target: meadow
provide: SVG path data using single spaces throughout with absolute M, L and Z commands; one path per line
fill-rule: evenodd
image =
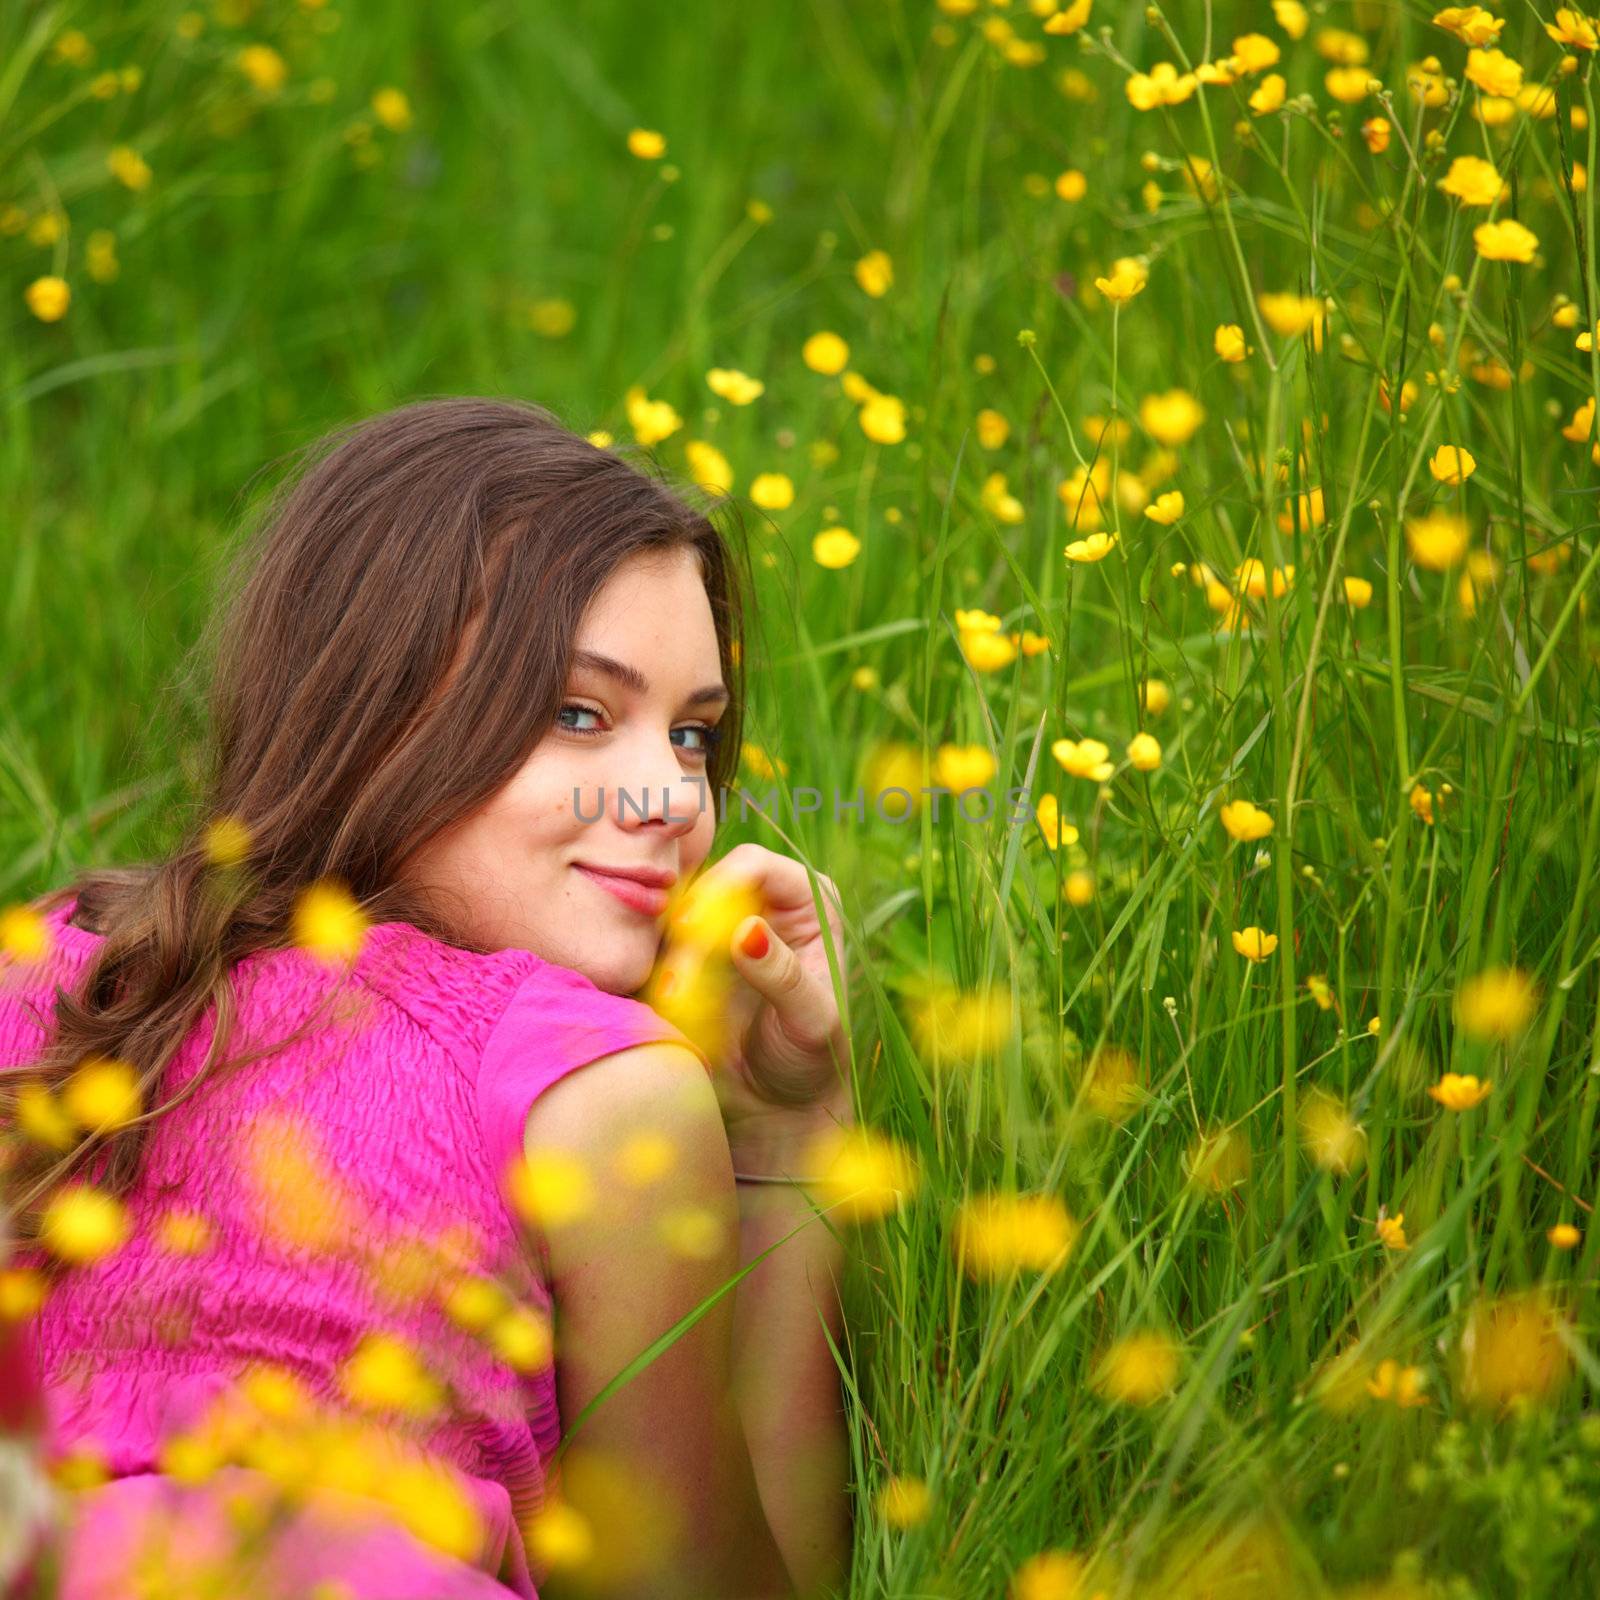
M 182 817 L 199 694 L 187 664 L 232 535 L 278 458 L 331 425 L 429 393 L 515 394 L 736 504 L 758 580 L 743 788 L 780 801 L 721 830 L 803 857 L 842 886 L 863 984 L 851 1014 L 865 1139 L 829 1215 L 851 1240 L 847 1367 L 857 1527 L 852 1596 L 1529 1598 L 1594 1592 L 1599 1474 L 1594 1132 L 1600 1103 L 1600 680 L 1595 21 L 1571 7 L 1239 0 L 584 5 L 468 0 L 444 6 L 129 2 L 14 6 L 0 13 L 0 491 L 11 508 L 0 642 L 0 906 L 21 907 L 84 865 L 155 858 Z

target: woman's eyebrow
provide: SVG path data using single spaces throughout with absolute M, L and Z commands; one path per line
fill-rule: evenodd
M 579 648 L 573 651 L 573 667 L 586 667 L 615 679 L 637 694 L 646 695 L 650 692 L 649 681 L 634 667 L 597 652 Z M 725 685 L 718 683 L 696 689 L 685 697 L 685 705 L 721 704 L 729 700 L 730 694 Z

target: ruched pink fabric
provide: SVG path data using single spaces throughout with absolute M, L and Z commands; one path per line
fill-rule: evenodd
M 62 1600 L 105 1600 L 131 1592 L 116 1575 L 140 1529 L 176 1507 L 192 1538 L 205 1541 L 187 1489 L 159 1473 L 161 1440 L 193 1423 L 218 1393 L 256 1362 L 288 1367 L 327 1404 L 340 1404 L 337 1369 L 369 1331 L 395 1333 L 447 1378 L 453 1404 L 423 1442 L 460 1472 L 487 1532 L 475 1566 L 444 1557 L 385 1516 L 299 1529 L 283 1545 L 284 1592 L 305 1594 L 325 1579 L 369 1600 L 538 1593 L 520 1529 L 545 1496 L 545 1465 L 560 1436 L 554 1366 L 519 1372 L 444 1314 L 444 1282 L 401 1292 L 371 1262 L 442 1235 L 550 1327 L 551 1296 L 507 1199 L 505 1179 L 533 1099 L 568 1072 L 642 1042 L 674 1041 L 711 1063 L 681 1031 L 642 1002 L 602 991 L 582 975 L 515 948 L 482 955 L 436 941 L 405 922 L 374 925 L 353 964 L 330 968 L 298 948 L 255 953 L 234 968 L 238 1008 L 229 1057 L 286 1036 L 335 985 L 336 1014 L 306 1038 L 211 1080 L 155 1122 L 129 1206 L 132 1238 L 109 1258 L 69 1272 L 31 1323 L 31 1351 L 45 1391 L 52 1454 L 87 1446 L 105 1459 L 113 1481 L 77 1495 Z M 52 951 L 28 966 L 0 961 L 0 1068 L 30 1062 L 41 1046 L 57 983 L 74 986 L 101 937 L 70 925 L 71 900 L 47 916 Z M 272 1226 L 272 1204 L 297 1213 L 306 1197 L 261 1187 L 277 1138 L 330 1182 L 325 1208 L 340 1236 L 311 1249 L 293 1227 Z M 168 1067 L 160 1099 L 165 1102 L 195 1074 L 214 1036 L 209 1009 Z M 169 1212 L 198 1213 L 211 1227 L 210 1247 L 196 1256 L 166 1249 L 160 1221 Z

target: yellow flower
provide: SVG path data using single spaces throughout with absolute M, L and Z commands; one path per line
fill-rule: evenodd
M 1497 1409 L 1535 1404 L 1554 1395 L 1570 1377 L 1572 1358 L 1560 1330 L 1560 1316 L 1543 1291 L 1532 1290 L 1476 1303 L 1468 1317 L 1460 1348 L 1460 1381 L 1464 1397 L 1476 1405 Z
M 1161 744 L 1148 732 L 1139 732 L 1128 744 L 1126 751 L 1128 761 L 1137 771 L 1149 773 L 1160 767 L 1162 756 Z
M 857 412 L 858 422 L 864 434 L 876 444 L 893 444 L 902 442 L 906 435 L 904 402 L 892 395 L 873 393 Z
M 1321 297 L 1288 293 L 1264 293 L 1257 295 L 1258 306 L 1268 325 L 1278 334 L 1290 337 L 1299 336 L 1309 329 L 1319 330 L 1325 316 L 1325 307 Z
M 1025 1560 L 1013 1574 L 1008 1591 L 1008 1600 L 1090 1600 L 1090 1593 L 1085 1584 L 1086 1567 L 1082 1559 L 1067 1551 L 1052 1549 L 1039 1552 Z
M 1465 448 L 1452 445 L 1442 445 L 1435 452 L 1429 463 L 1431 473 L 1436 480 L 1447 485 L 1457 485 L 1465 482 L 1476 469 L 1476 460 Z
M 1214 1195 L 1221 1195 L 1247 1181 L 1250 1174 L 1251 1154 L 1247 1136 L 1241 1128 L 1210 1128 L 1202 1127 L 1184 1153 L 1183 1162 L 1186 1175 L 1191 1184 Z
M 1073 541 L 1064 547 L 1064 554 L 1070 560 L 1080 563 L 1094 563 L 1105 558 L 1117 542 L 1117 535 L 1097 531 L 1084 539 Z
M 1172 63 L 1164 61 L 1155 65 L 1148 74 L 1135 72 L 1126 82 L 1127 98 L 1136 110 L 1147 111 L 1159 106 L 1179 104 L 1191 97 L 1198 81 L 1193 73 L 1180 74 Z
M 1375 1225 L 1378 1238 L 1387 1250 L 1406 1251 L 1410 1246 L 1405 1233 L 1403 1211 L 1391 1216 L 1380 1215 Z
M 47 1203 L 41 1217 L 39 1239 L 44 1248 L 64 1262 L 76 1265 L 91 1264 L 119 1250 L 130 1236 L 131 1224 L 121 1203 L 115 1196 L 82 1183 L 72 1183 L 60 1189 Z
M 441 1388 L 408 1345 L 392 1335 L 376 1332 L 367 1334 L 339 1369 L 339 1388 L 348 1399 L 365 1409 L 400 1412 L 425 1417 L 436 1411 L 443 1397 Z
M 1111 1043 L 1103 1043 L 1096 1046 L 1083 1067 L 1081 1089 L 1087 1104 L 1098 1115 L 1120 1125 L 1128 1119 L 1143 1101 L 1139 1059 L 1125 1047 Z
M 128 189 L 136 193 L 148 187 L 152 177 L 151 168 L 137 150 L 129 146 L 121 145 L 112 147 L 107 157 L 107 166 L 112 175 Z
M 1555 23 L 1546 25 L 1546 31 L 1551 39 L 1575 49 L 1593 51 L 1600 47 L 1600 31 L 1595 22 L 1588 19 L 1576 8 L 1563 7 L 1557 9 Z
M 1092 873 L 1084 869 L 1074 869 L 1063 881 L 1063 894 L 1069 904 L 1078 908 L 1085 907 L 1093 901 L 1095 892 L 1095 880 Z
M 574 1571 L 589 1562 L 595 1550 L 595 1532 L 589 1520 L 558 1497 L 550 1495 L 523 1525 L 523 1535 L 528 1549 L 547 1569 Z
M 1145 396 L 1140 402 L 1139 417 L 1141 425 L 1158 443 L 1179 448 L 1189 441 L 1205 420 L 1206 412 L 1199 402 L 1184 389 L 1175 388 L 1163 393 Z
M 1061 818 L 1058 799 L 1053 793 L 1042 796 L 1035 809 L 1035 815 L 1049 849 L 1056 851 L 1064 844 L 1069 845 L 1078 843 L 1079 831 L 1075 826 Z
M 162 1217 L 156 1231 L 156 1239 L 161 1248 L 172 1254 L 180 1256 L 196 1256 L 206 1252 L 215 1237 L 212 1225 L 204 1216 L 196 1212 L 180 1209 L 166 1211 Z
M 375 91 L 370 102 L 374 113 L 385 128 L 393 132 L 404 132 L 412 123 L 412 113 L 409 99 L 403 91 L 393 86 L 384 86 Z
M 1248 97 L 1248 104 L 1253 116 L 1267 115 L 1280 109 L 1286 100 L 1286 81 L 1281 74 L 1274 73 L 1268 75 Z
M 849 347 L 845 340 L 835 333 L 827 331 L 820 331 L 808 337 L 802 347 L 802 358 L 806 366 L 821 375 L 834 376 L 845 370 L 849 359 Z
M 121 270 L 116 255 L 116 235 L 109 230 L 97 229 L 91 231 L 86 241 L 85 262 L 89 274 L 94 281 L 104 283 L 115 281 Z
M 1306 982 L 1307 989 L 1314 1001 L 1320 1009 L 1325 1011 L 1332 1008 L 1335 1002 L 1332 991 L 1325 977 L 1314 974 L 1307 977 Z
M 1353 65 L 1332 67 L 1325 75 L 1325 87 L 1332 98 L 1344 104 L 1357 104 L 1375 90 L 1379 82 L 1372 77 L 1365 66 Z
M 1359 34 L 1333 27 L 1326 27 L 1319 30 L 1314 42 L 1317 52 L 1325 59 L 1340 65 L 1354 65 L 1366 63 L 1369 58 L 1369 48 L 1365 39 Z
M 1134 298 L 1146 287 L 1148 276 L 1147 264 L 1142 258 L 1124 257 L 1115 260 L 1110 276 L 1094 278 L 1095 287 L 1109 300 L 1118 305 L 1124 304 Z
M 950 1055 L 968 1059 L 995 1053 L 1011 1035 L 1010 996 L 996 983 L 967 992 L 943 977 L 937 977 L 923 985 L 915 996 L 912 1023 L 918 1047 L 927 1055 Z
M 876 1508 L 886 1524 L 893 1528 L 904 1529 L 916 1526 L 926 1520 L 931 1508 L 931 1494 L 924 1480 L 917 1477 L 902 1475 L 893 1475 L 888 1478 L 875 1497 Z
M 1391 125 L 1387 119 L 1380 117 L 1367 119 L 1361 126 L 1360 131 L 1364 142 L 1369 151 L 1374 154 L 1382 154 L 1388 147 L 1392 131 Z
M 0 1323 L 16 1323 L 34 1316 L 47 1298 L 47 1284 L 42 1274 L 27 1268 L 0 1268 Z
M 1581 1239 L 1581 1231 L 1575 1226 L 1568 1223 L 1559 1223 L 1551 1227 L 1547 1232 L 1547 1240 L 1553 1248 L 1560 1250 L 1570 1250 L 1576 1247 Z
M 1274 818 L 1248 800 L 1237 800 L 1225 803 L 1219 809 L 1219 818 L 1226 832 L 1236 841 L 1251 842 L 1267 837 L 1273 832 Z
M 1109 747 L 1100 741 L 1086 738 L 1080 742 L 1063 738 L 1052 741 L 1051 754 L 1069 775 L 1092 781 L 1103 782 L 1110 778 L 1115 769 L 1108 759 Z
M 1006 475 L 1000 471 L 987 475 L 980 496 L 980 502 L 986 511 L 999 522 L 1013 526 L 1021 524 L 1025 519 L 1025 511 L 1020 501 L 1008 491 Z
M 810 1141 L 803 1154 L 803 1170 L 819 1179 L 807 1187 L 831 1219 L 866 1224 L 902 1208 L 918 1189 L 919 1175 L 915 1159 L 901 1143 L 869 1128 L 855 1125 L 832 1129 Z
M 1213 346 L 1216 353 L 1224 362 L 1239 363 L 1244 361 L 1249 353 L 1242 328 L 1236 324 L 1218 325 L 1214 333 Z
M 609 449 L 614 443 L 614 435 L 607 430 L 597 429 L 589 432 L 586 436 L 587 442 L 597 449 Z
M 1435 25 L 1453 34 L 1464 43 L 1474 46 L 1496 43 L 1505 19 L 1495 17 L 1480 5 L 1447 7 L 1435 14 L 1432 20 Z
M 1490 161 L 1474 156 L 1459 156 L 1454 158 L 1445 177 L 1439 180 L 1437 185 L 1442 192 L 1460 201 L 1463 206 L 1492 206 L 1499 198 L 1504 187 L 1499 172 Z
M 1448 1110 L 1459 1112 L 1469 1110 L 1483 1101 L 1492 1092 L 1492 1083 L 1488 1080 L 1479 1080 L 1475 1075 L 1446 1072 L 1438 1084 L 1428 1086 L 1428 1094 Z
M 1410 806 L 1416 816 L 1425 824 L 1431 826 L 1435 820 L 1432 793 L 1420 784 L 1415 784 L 1408 797 Z
M 685 456 L 692 479 L 698 486 L 723 494 L 731 492 L 735 480 L 731 465 L 723 453 L 707 441 L 692 440 L 685 442 Z
M 1088 184 L 1085 175 L 1077 169 L 1068 169 L 1057 176 L 1054 185 L 1055 192 L 1060 199 L 1069 202 L 1077 202 L 1086 196 Z
M 1344 597 L 1348 605 L 1355 609 L 1364 609 L 1370 604 L 1374 591 L 1372 582 L 1358 576 L 1346 575 L 1342 581 Z
M 276 94 L 288 76 L 288 67 L 282 56 L 270 46 L 258 43 L 249 45 L 240 50 L 235 58 L 235 63 L 256 89 L 268 95 Z
M 1269 37 L 1260 33 L 1252 32 L 1234 38 L 1232 44 L 1232 55 L 1240 72 L 1253 75 L 1279 63 L 1281 53 L 1278 45 Z
M 882 249 L 873 249 L 855 263 L 854 272 L 856 281 L 863 291 L 873 298 L 882 298 L 894 282 L 892 259 Z
M 839 570 L 851 564 L 858 556 L 862 543 L 844 527 L 833 527 L 814 536 L 812 543 L 813 558 L 818 565 L 831 570 Z
M 24 292 L 24 298 L 29 309 L 36 318 L 45 322 L 59 321 L 66 313 L 70 305 L 71 293 L 70 287 L 63 278 L 53 275 L 46 275 L 33 280 Z
M 211 865 L 225 868 L 238 866 L 246 860 L 253 843 L 253 836 L 247 824 L 239 817 L 229 814 L 214 817 L 207 825 L 202 835 L 201 845 L 204 856 Z
M 333 964 L 354 959 L 363 946 L 369 921 L 345 888 L 334 880 L 322 880 L 307 887 L 296 898 L 291 920 L 291 941 L 324 963 Z
M 662 441 L 683 426 L 683 420 L 669 402 L 649 399 L 641 386 L 631 386 L 625 393 L 624 400 L 626 413 L 637 443 L 648 448 Z
M 60 1103 L 44 1083 L 32 1082 L 21 1084 L 17 1091 L 15 1114 L 17 1127 L 25 1137 L 37 1143 L 62 1151 L 68 1150 L 76 1143 L 78 1135 L 73 1122 L 64 1112 Z
M 992 781 L 998 769 L 995 758 L 986 745 L 978 744 L 965 745 L 945 744 L 938 748 L 934 764 L 935 782 L 958 795 L 970 788 L 983 788 Z
M 1300 0 L 1272 0 L 1272 9 L 1275 21 L 1291 39 L 1297 40 L 1303 37 L 1309 27 L 1309 16 L 1307 8 Z
M 1520 64 L 1498 49 L 1475 48 L 1469 49 L 1465 76 L 1486 94 L 1504 97 L 1515 97 L 1522 87 L 1523 70 Z
M 1258 926 L 1251 925 L 1242 929 L 1233 930 L 1231 936 L 1233 946 L 1237 953 L 1255 963 L 1263 962 L 1274 953 L 1279 942 L 1277 936 L 1266 932 Z
M 1487 969 L 1463 981 L 1457 991 L 1454 1007 L 1456 1020 L 1464 1033 L 1473 1038 L 1508 1041 L 1524 1030 L 1534 1016 L 1538 995 L 1537 986 L 1529 974 L 1516 967 L 1497 967 Z
M 1473 237 L 1479 255 L 1485 259 L 1526 264 L 1531 262 L 1539 244 L 1537 235 L 1514 219 L 1479 224 L 1474 230 Z
M 1080 1227 L 1055 1195 L 1031 1196 L 997 1192 L 968 1198 L 958 1210 L 951 1241 L 968 1274 L 978 1279 L 1003 1277 L 1020 1270 L 1053 1273 L 1063 1265 L 1076 1240 Z
M 763 510 L 774 511 L 787 509 L 794 502 L 795 490 L 792 480 L 784 473 L 762 473 L 753 478 L 749 491 L 749 497 L 754 504 Z
M 1163 680 L 1151 679 L 1141 684 L 1139 692 L 1140 707 L 1146 714 L 1159 716 L 1171 704 L 1171 689 Z
M 1185 509 L 1185 499 L 1183 493 L 1175 490 L 1166 492 L 1158 496 L 1154 502 L 1145 508 L 1144 515 L 1151 520 L 1164 526 L 1171 526 L 1181 518 Z
M 552 1150 L 538 1152 L 533 1158 L 520 1153 L 511 1163 L 506 1176 L 509 1196 L 514 1209 L 526 1220 L 545 1230 L 561 1227 L 592 1213 L 595 1202 L 595 1185 L 587 1166 L 579 1157 Z
M 1152 1405 L 1170 1393 L 1176 1380 L 1179 1362 L 1179 1348 L 1165 1335 L 1155 1332 L 1143 1332 L 1126 1337 L 1113 1344 L 1101 1361 L 1095 1379 L 1095 1387 L 1112 1402 L 1139 1406 Z
M 1391 1358 L 1381 1361 L 1366 1386 L 1368 1392 L 1374 1399 L 1391 1400 L 1402 1409 L 1418 1407 L 1428 1404 L 1422 1391 L 1426 1382 L 1426 1374 L 1420 1368 L 1413 1366 L 1403 1367 Z
M 61 1097 L 66 1109 L 84 1129 L 92 1132 L 120 1127 L 141 1114 L 143 1107 L 137 1069 L 129 1061 L 89 1056 L 82 1061 L 67 1082 Z
M 1000 449 L 1010 436 L 1010 424 L 1003 414 L 993 409 L 983 409 L 978 412 L 974 426 L 979 445 L 987 450 Z
M 1325 1091 L 1313 1088 L 1306 1098 L 1299 1118 L 1299 1134 L 1311 1160 L 1320 1168 L 1342 1174 L 1350 1173 L 1364 1156 L 1365 1133 L 1352 1119 L 1343 1103 Z
M 1470 536 L 1468 526 L 1464 519 L 1452 513 L 1434 510 L 1419 518 L 1408 518 L 1404 527 L 1411 558 L 1419 566 L 1432 571 L 1445 571 L 1459 562 L 1466 552 Z
M 1065 8 L 1055 12 L 1046 19 L 1042 32 L 1053 35 L 1070 35 L 1085 26 L 1090 16 L 1093 0 L 1070 0 Z
M 964 657 L 975 671 L 985 672 L 998 670 L 1012 663 L 1018 655 L 1018 644 L 1007 636 L 987 629 L 959 629 L 960 646 Z
M 707 384 L 717 396 L 736 406 L 749 405 L 764 392 L 765 383 L 736 369 L 710 368 L 706 375 Z
M 29 905 L 15 904 L 0 911 L 0 953 L 13 960 L 29 964 L 42 960 L 50 954 L 53 947 L 52 937 L 44 918 Z
M 642 128 L 634 128 L 628 133 L 626 142 L 629 152 L 637 158 L 644 160 L 657 160 L 664 154 L 666 147 L 665 136 L 658 131 Z

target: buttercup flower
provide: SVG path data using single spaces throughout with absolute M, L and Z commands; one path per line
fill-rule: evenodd
M 845 340 L 838 335 L 829 331 L 820 331 L 808 337 L 802 348 L 802 359 L 811 370 L 826 376 L 834 376 L 844 371 L 849 362 L 849 347 Z
M 1217 326 L 1213 338 L 1213 347 L 1217 355 L 1224 361 L 1230 363 L 1244 362 L 1249 352 L 1247 348 L 1243 330 L 1238 324 L 1225 324 Z
M 827 569 L 838 570 L 851 564 L 856 558 L 861 548 L 861 542 L 845 528 L 835 527 L 815 535 L 812 542 L 813 557 L 817 564 Z
M 1266 932 L 1258 926 L 1253 925 L 1242 929 L 1233 930 L 1231 936 L 1233 946 L 1237 953 L 1255 963 L 1263 962 L 1273 954 L 1279 942 L 1277 936 Z
M 1163 393 L 1145 396 L 1140 402 L 1139 417 L 1141 425 L 1158 443 L 1179 448 L 1190 440 L 1205 420 L 1206 410 L 1187 390 L 1175 388 Z
M 1109 276 L 1095 278 L 1095 286 L 1103 296 L 1117 305 L 1125 304 L 1136 296 L 1145 288 L 1148 277 L 1147 265 L 1141 258 L 1123 257 L 1116 261 Z
M 1515 97 L 1522 87 L 1523 70 L 1519 63 L 1498 49 L 1471 48 L 1468 53 L 1466 77 L 1486 94 L 1505 97 Z
M 1127 80 L 1126 91 L 1129 102 L 1139 111 L 1149 111 L 1159 106 L 1180 104 L 1192 95 L 1197 85 L 1197 79 L 1193 73 L 1180 74 L 1172 63 L 1163 61 L 1155 65 L 1148 74 L 1136 73 Z
M 1454 445 L 1441 445 L 1430 460 L 1430 472 L 1437 481 L 1450 485 L 1457 485 L 1465 482 L 1476 469 L 1476 460 L 1466 449 Z
M 1407 519 L 1405 527 L 1406 538 L 1411 557 L 1417 565 L 1433 571 L 1445 571 L 1459 562 L 1466 553 L 1470 535 L 1465 519 L 1446 511 L 1432 511 L 1422 517 Z
M 706 375 L 707 384 L 719 397 L 736 406 L 749 405 L 764 392 L 765 386 L 763 382 L 736 369 L 710 368 Z
M 1281 74 L 1274 73 L 1268 75 L 1248 97 L 1248 104 L 1253 116 L 1267 115 L 1282 108 L 1286 98 L 1286 81 Z
M 1052 755 L 1066 772 L 1073 776 L 1104 783 L 1116 769 L 1108 759 L 1109 747 L 1100 741 L 1092 739 L 1077 741 L 1064 738 L 1053 741 L 1051 747 Z
M 1474 229 L 1473 238 L 1478 252 L 1484 259 L 1529 264 L 1539 246 L 1538 237 L 1529 229 L 1515 220 L 1507 219 L 1500 221 L 1480 224 Z
M 1155 501 L 1145 508 L 1144 514 L 1148 519 L 1165 526 L 1173 526 L 1182 516 L 1185 509 L 1185 499 L 1181 491 L 1167 491 L 1158 496 Z
M 1447 1071 L 1438 1084 L 1428 1086 L 1428 1094 L 1448 1110 L 1458 1112 L 1469 1110 L 1481 1103 L 1492 1091 L 1492 1083 L 1487 1080 L 1480 1081 L 1474 1074 L 1462 1075 Z
M 70 305 L 71 291 L 66 281 L 59 276 L 47 275 L 34 280 L 24 292 L 24 298 L 30 312 L 39 320 L 45 322 L 57 321 L 64 317 Z
M 1145 732 L 1139 732 L 1128 744 L 1126 751 L 1128 761 L 1136 770 L 1147 773 L 1154 771 L 1160 766 L 1162 755 L 1161 745 L 1153 736 Z
M 665 153 L 666 145 L 665 137 L 659 131 L 642 128 L 634 128 L 628 133 L 626 142 L 629 152 L 637 158 L 644 160 L 657 160 Z
M 1071 542 L 1064 548 L 1064 553 L 1069 560 L 1080 563 L 1094 563 L 1105 558 L 1117 542 L 1117 535 L 1097 531 L 1084 539 Z
M 1460 156 L 1454 158 L 1445 177 L 1438 181 L 1439 189 L 1467 206 L 1491 206 L 1500 196 L 1503 185 L 1499 172 L 1490 161 L 1474 156 Z
M 1101 1362 L 1095 1378 L 1095 1385 L 1108 1399 L 1123 1404 L 1148 1407 L 1170 1393 L 1176 1380 L 1179 1363 L 1179 1352 L 1175 1342 L 1157 1332 L 1143 1332 L 1126 1337 L 1112 1345 Z
M 1457 990 L 1454 1006 L 1456 1020 L 1464 1033 L 1473 1038 L 1508 1041 L 1523 1031 L 1535 1015 L 1538 990 L 1533 978 L 1517 967 L 1496 967 L 1484 970 L 1464 980 Z
M 1496 43 L 1505 20 L 1497 17 L 1480 5 L 1447 7 L 1435 14 L 1432 20 L 1435 26 L 1445 29 L 1470 46 L 1480 46 Z
M 1268 836 L 1274 829 L 1274 818 L 1248 800 L 1237 800 L 1225 803 L 1219 809 L 1219 819 L 1230 837 L 1238 841 L 1255 841 Z
M 872 298 L 882 298 L 892 285 L 894 280 L 892 260 L 886 252 L 880 249 L 871 250 L 855 264 L 854 275 L 859 286 Z
M 1410 1248 L 1405 1232 L 1403 1211 L 1391 1216 L 1380 1215 L 1375 1225 L 1377 1236 L 1386 1249 L 1396 1251 L 1404 1251 Z

